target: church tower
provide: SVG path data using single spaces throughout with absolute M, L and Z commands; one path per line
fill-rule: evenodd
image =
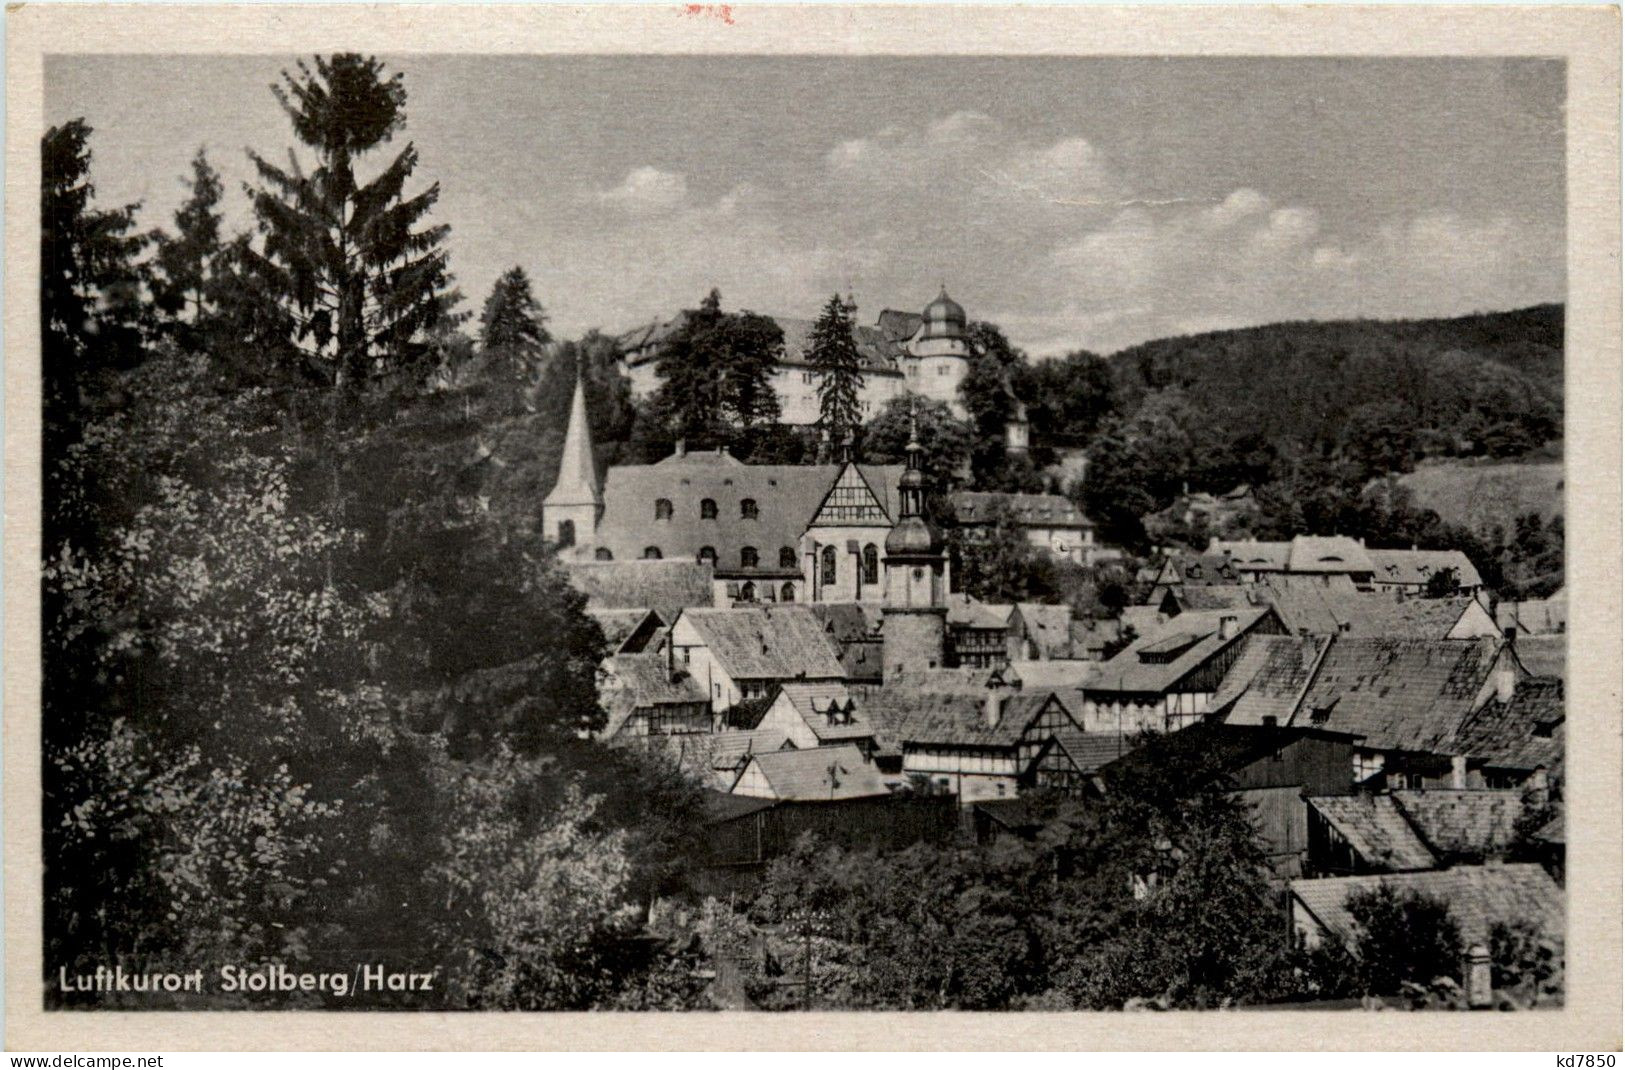
M 561 547 L 591 543 L 604 507 L 601 488 L 599 484 L 586 408 L 583 379 L 578 372 L 556 484 L 543 501 L 542 516 L 544 537 Z
M 883 681 L 889 681 L 901 670 L 942 668 L 946 663 L 947 577 L 943 538 L 925 517 L 926 480 L 921 467 L 921 447 L 912 430 L 907 449 L 907 468 L 899 479 L 900 516 L 885 542 L 885 599 L 883 607 Z

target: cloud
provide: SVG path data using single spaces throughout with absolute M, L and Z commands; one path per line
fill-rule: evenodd
M 597 201 L 637 214 L 657 214 L 670 211 L 683 204 L 688 195 L 687 181 L 682 174 L 664 171 L 652 166 L 642 166 L 630 171 L 619 185 L 607 190 L 601 190 L 596 195 Z

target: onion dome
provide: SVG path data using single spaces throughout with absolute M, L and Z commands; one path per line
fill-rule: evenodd
M 947 295 L 944 287 L 937 298 L 924 308 L 920 340 L 941 339 L 961 339 L 965 337 L 967 321 L 965 310 Z
M 885 543 L 885 551 L 888 558 L 937 557 L 941 555 L 944 545 L 940 534 L 923 517 L 912 516 L 901 519 L 888 533 Z

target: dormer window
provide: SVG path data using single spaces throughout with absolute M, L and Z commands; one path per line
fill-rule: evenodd
M 757 502 L 753 499 L 747 498 L 740 501 L 740 513 L 741 519 L 746 519 L 753 520 L 758 519 L 758 511 Z
M 662 498 L 655 501 L 655 519 L 658 521 L 668 521 L 672 519 L 673 513 L 673 502 L 668 499 Z
M 793 547 L 786 546 L 780 548 L 779 555 L 779 564 L 781 568 L 795 568 L 797 565 L 797 553 Z
M 649 546 L 644 548 L 643 553 L 643 559 L 658 560 L 662 558 L 662 552 L 658 546 Z
M 713 499 L 705 498 L 700 502 L 700 514 L 702 519 L 715 520 L 718 515 L 717 503 Z
M 746 546 L 741 548 L 740 555 L 740 564 L 742 568 L 754 568 L 758 567 L 758 551 L 753 546 Z

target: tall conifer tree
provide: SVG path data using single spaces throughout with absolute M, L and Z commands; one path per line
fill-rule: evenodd
M 175 234 L 155 230 L 152 236 L 156 244 L 153 286 L 154 299 L 160 310 L 191 329 L 182 336 L 193 336 L 201 329 L 214 301 L 210 290 L 222 251 L 220 202 L 223 190 L 220 179 L 201 147 L 192 160 L 190 179 L 182 179 L 191 194 L 174 216 Z
M 328 382 L 356 391 L 369 379 L 396 372 L 422 372 L 435 351 L 426 337 L 458 299 L 447 270 L 446 225 L 421 225 L 439 197 L 438 183 L 410 197 L 404 191 L 420 159 L 411 142 L 369 180 L 357 174 L 357 162 L 390 142 L 405 124 L 406 92 L 401 74 L 387 75 L 378 59 L 345 53 L 301 63 L 271 89 L 291 121 L 297 139 L 314 154 L 314 168 L 307 171 L 295 152 L 284 168 L 251 151 L 262 185 L 248 190 L 265 240 L 253 266 L 267 280 L 292 316 L 292 333 L 312 369 Z
M 545 326 L 547 317 L 541 305 L 535 298 L 527 275 L 521 267 L 515 266 L 498 279 L 484 305 L 480 322 L 480 351 L 489 365 L 498 365 L 518 379 L 526 379 L 533 375 L 551 338 Z
M 818 387 L 820 429 L 828 433 L 832 442 L 839 443 L 861 424 L 860 392 L 864 383 L 859 352 L 853 334 L 853 322 L 847 306 L 837 293 L 826 303 L 812 331 L 809 359 L 820 375 Z

